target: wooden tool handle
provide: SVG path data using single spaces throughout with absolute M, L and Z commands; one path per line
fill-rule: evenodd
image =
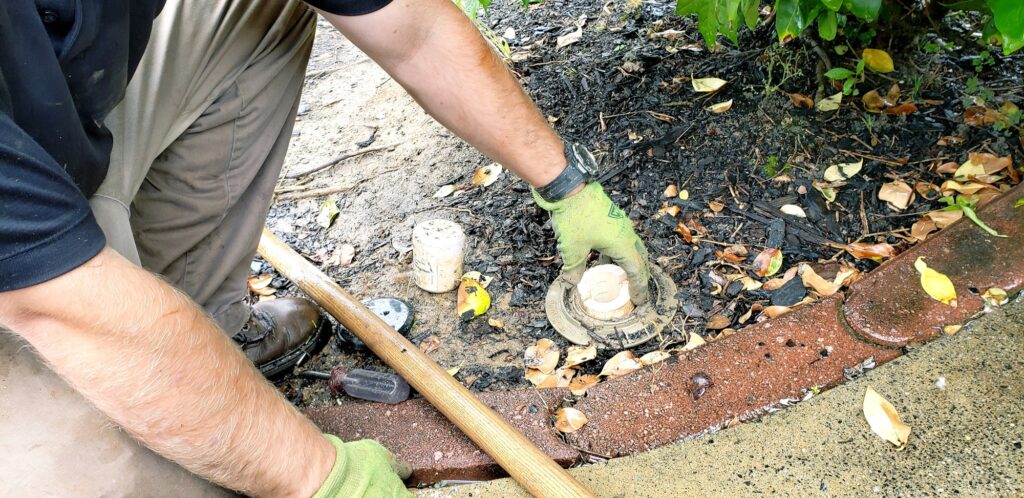
M 594 496 L 568 473 L 447 372 L 407 339 L 399 334 L 312 264 L 265 228 L 257 251 L 264 259 L 297 285 L 362 341 L 379 357 L 405 379 L 435 407 L 533 495 L 539 497 L 590 497 Z

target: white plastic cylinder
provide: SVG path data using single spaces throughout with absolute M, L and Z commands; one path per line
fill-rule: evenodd
M 434 293 L 448 292 L 456 288 L 463 273 L 464 252 L 466 239 L 461 226 L 454 222 L 440 219 L 433 219 L 417 224 L 412 231 L 414 283 L 423 290 Z
M 601 320 L 614 320 L 627 316 L 634 308 L 630 298 L 626 272 L 620 267 L 613 264 L 606 264 L 593 267 L 585 271 L 576 289 L 579 294 L 584 310 L 589 316 Z

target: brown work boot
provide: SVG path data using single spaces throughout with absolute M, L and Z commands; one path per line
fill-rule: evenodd
M 273 378 L 289 371 L 299 363 L 320 351 L 330 338 L 332 325 L 313 303 L 305 299 L 296 297 L 284 297 L 253 305 L 250 319 L 233 338 L 241 347 L 244 353 L 263 374 L 266 378 Z

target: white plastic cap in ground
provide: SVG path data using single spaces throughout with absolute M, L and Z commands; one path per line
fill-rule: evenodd
M 585 312 L 591 317 L 601 320 L 615 320 L 627 316 L 633 309 L 633 305 L 630 299 L 627 276 L 624 270 L 615 264 L 605 264 L 590 268 L 585 272 L 576 288 Z
M 462 228 L 455 222 L 439 219 L 433 219 L 417 224 L 412 231 L 414 280 L 417 286 L 429 292 L 438 293 L 450 291 L 458 286 L 463 270 L 463 258 L 466 239 Z

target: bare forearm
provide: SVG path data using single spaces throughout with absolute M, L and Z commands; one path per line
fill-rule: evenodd
M 25 338 L 56 371 L 114 421 L 151 448 L 197 474 L 227 487 L 258 496 L 311 496 L 334 464 L 334 451 L 315 428 L 268 384 L 231 342 L 192 302 L 161 281 L 106 249 L 89 263 L 63 276 L 40 285 L 0 295 L 0 322 Z
M 562 142 L 470 21 L 448 0 L 395 0 L 391 5 L 367 16 L 347 17 L 325 14 L 326 18 L 394 77 L 436 119 L 476 148 L 535 186 L 545 185 L 555 178 L 566 165 Z

